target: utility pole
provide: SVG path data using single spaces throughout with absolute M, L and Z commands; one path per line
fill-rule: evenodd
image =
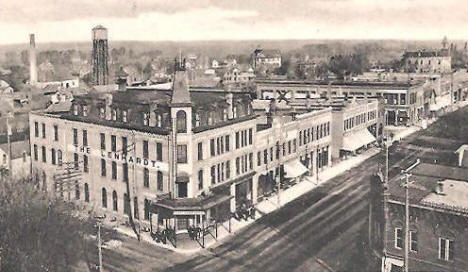
M 384 219 L 383 244 L 383 253 L 384 261 L 383 266 L 385 270 L 385 260 L 387 256 L 387 252 L 386 248 L 388 243 L 387 231 L 388 213 L 388 184 L 389 162 L 389 146 L 391 141 L 390 136 L 387 129 L 387 133 L 385 144 L 384 142 L 385 148 L 385 166 L 384 187 L 383 195 L 384 201 L 383 199 Z M 385 112 L 386 124 L 387 126 L 388 122 L 388 116 L 387 112 Z
M 9 119 L 12 115 L 12 112 L 8 112 L 6 119 L 7 133 L 8 159 L 9 174 L 11 178 L 13 174 L 12 170 L 12 154 L 11 141 L 10 136 L 12 135 L 12 131 L 11 127 L 9 123 Z
M 410 185 L 414 182 L 409 182 L 409 177 L 411 176 L 410 171 L 418 165 L 420 164 L 420 160 L 418 158 L 417 161 L 412 165 L 410 167 L 403 171 L 404 175 L 405 176 L 400 179 L 404 180 L 404 182 L 403 186 L 405 189 L 405 238 L 404 259 L 404 270 L 405 272 L 409 272 L 409 237 L 410 233 L 409 226 L 409 189 Z
M 102 251 L 101 234 L 101 222 L 98 222 L 98 228 L 97 241 L 98 249 L 99 267 L 99 272 L 103 272 L 102 257 Z

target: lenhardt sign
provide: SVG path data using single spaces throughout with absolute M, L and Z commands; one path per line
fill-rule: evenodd
M 110 159 L 116 161 L 121 161 L 122 163 L 135 164 L 140 165 L 146 167 L 164 171 L 168 171 L 168 167 L 167 163 L 158 162 L 158 161 L 145 158 L 134 157 L 129 153 L 125 154 L 121 152 L 110 152 L 103 150 L 98 150 L 90 149 L 90 147 L 76 146 L 72 145 L 71 151 L 73 149 L 75 153 L 87 154 L 95 157 L 100 156 L 98 157 Z

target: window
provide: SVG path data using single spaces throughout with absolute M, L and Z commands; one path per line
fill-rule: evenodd
M 163 191 L 163 173 L 161 171 L 157 171 L 157 190 L 159 191 Z
M 237 157 L 235 163 L 236 171 L 236 175 L 239 175 L 240 173 L 240 159 L 241 158 Z
M 162 161 L 162 143 L 156 143 L 156 160 L 158 161 Z
M 42 146 L 41 150 L 42 148 L 42 162 L 46 163 L 46 147 Z
M 249 169 L 252 170 L 253 170 L 253 153 L 249 153 Z
M 414 252 L 417 252 L 418 250 L 418 239 L 417 232 L 415 231 L 410 231 L 410 250 Z
M 126 182 L 128 182 L 128 163 L 123 163 L 122 166 L 123 181 Z
M 203 170 L 199 170 L 198 173 L 198 188 L 199 190 L 203 190 Z
M 105 188 L 102 188 L 102 206 L 103 208 L 107 208 L 107 192 Z
M 89 202 L 89 187 L 87 183 L 86 182 L 84 186 L 85 202 Z
M 83 155 L 83 170 L 86 174 L 87 173 L 89 172 L 88 163 L 88 157 L 87 155 Z
M 112 109 L 111 116 L 112 120 L 115 121 L 117 120 L 117 111 L 114 109 Z
M 229 139 L 230 141 L 230 137 L 231 136 L 227 135 L 225 137 L 225 148 L 226 152 L 230 151 L 230 144 Z
M 135 219 L 139 219 L 139 215 L 138 202 L 138 198 L 136 197 L 134 197 L 134 217 Z
M 116 137 L 115 135 L 111 135 L 111 150 L 112 152 L 116 152 L 117 148 L 116 147 Z
M 118 211 L 118 200 L 116 191 L 114 190 L 112 194 L 113 202 L 113 209 L 114 211 Z
M 446 260 L 446 261 L 453 260 L 454 258 L 454 241 L 450 240 L 449 239 L 440 237 L 439 240 L 439 259 Z
M 62 152 L 61 150 L 57 150 L 57 157 L 58 165 L 61 166 L 62 166 Z
M 403 247 L 403 232 L 401 228 L 395 228 L 394 237 L 395 235 L 395 240 L 394 244 L 395 248 L 400 249 L 404 248 Z
M 273 161 L 274 157 L 273 158 L 274 154 L 273 156 L 274 150 L 272 146 L 270 149 L 270 161 Z
M 79 169 L 79 157 L 77 153 L 74 153 L 74 167 L 75 169 Z
M 145 188 L 149 188 L 149 170 L 146 168 L 144 168 L 143 171 L 143 184 Z
M 144 218 L 145 220 L 149 220 L 150 214 L 150 201 L 147 199 L 145 199 L 144 202 Z
M 215 156 L 215 141 L 214 139 L 210 139 L 210 154 L 211 156 Z
M 100 107 L 99 110 L 99 115 L 101 119 L 104 119 L 105 117 L 105 108 L 104 107 Z
M 127 193 L 124 193 L 124 214 L 130 215 L 130 199 Z
M 82 107 L 83 112 L 83 116 L 86 116 L 84 117 L 88 116 L 88 109 L 87 105 L 83 105 L 83 109 Z
M 177 112 L 176 117 L 176 128 L 178 133 L 185 133 L 187 132 L 187 128 L 186 115 L 185 111 L 181 110 Z
M 59 139 L 58 134 L 58 126 L 56 125 L 52 126 L 54 127 L 54 140 L 57 141 L 58 141 L 58 137 Z
M 226 161 L 226 179 L 229 179 L 230 177 L 230 169 L 231 171 L 230 165 L 230 161 Z
M 128 144 L 127 137 L 122 136 L 122 154 L 126 155 L 128 151 Z
M 39 137 L 39 127 L 38 122 L 33 123 L 35 124 L 35 137 Z
M 203 144 L 204 143 L 200 142 L 198 144 L 198 160 L 203 160 Z
M 122 122 L 126 123 L 127 121 L 127 110 L 123 110 L 122 113 Z
M 263 152 L 263 156 L 264 164 L 267 164 L 268 162 L 268 152 L 266 148 Z
M 83 142 L 83 146 L 86 146 L 84 147 L 88 146 L 88 143 L 87 130 L 83 130 L 82 133 L 83 133 L 82 138 Z
M 147 113 L 143 113 L 142 119 L 143 123 L 143 125 L 147 126 L 149 123 L 149 114 Z
M 161 114 L 157 114 L 157 127 L 162 127 L 162 118 Z
M 249 129 L 248 133 L 249 145 L 252 145 L 253 143 L 253 130 L 251 129 Z
M 45 123 L 42 123 L 42 138 L 44 138 L 45 140 L 46 136 L 46 127 Z
M 105 150 L 106 148 L 105 134 L 104 133 L 100 133 L 100 142 L 101 150 Z
M 73 128 L 73 143 L 76 147 L 78 144 L 78 130 L 75 128 Z
M 214 184 L 216 183 L 216 166 L 212 165 L 210 170 L 212 171 L 210 171 L 211 177 L 211 183 Z
M 239 141 L 239 132 L 236 132 L 235 135 L 236 141 L 235 139 L 236 143 L 236 148 L 237 150 L 240 146 Z
M 187 146 L 185 145 L 177 145 L 177 163 L 187 163 Z
M 80 191 L 78 181 L 75 181 L 75 199 L 78 200 L 80 199 Z
M 148 146 L 148 142 L 149 141 L 145 140 L 143 142 L 143 157 L 146 159 L 148 159 L 149 155 L 148 152 L 149 154 Z
M 177 195 L 179 198 L 183 198 L 187 197 L 188 193 L 187 187 L 187 183 L 183 182 L 178 182 L 180 183 L 176 183 L 177 187 Z
M 113 161 L 111 165 L 112 176 L 110 177 L 114 180 L 118 179 L 117 178 L 117 163 Z
M 101 159 L 101 176 L 105 177 L 106 175 L 106 161 L 103 159 Z
M 53 147 L 51 150 L 51 162 L 54 166 L 56 163 L 56 151 Z
M 261 166 L 261 152 L 257 152 L 257 166 Z

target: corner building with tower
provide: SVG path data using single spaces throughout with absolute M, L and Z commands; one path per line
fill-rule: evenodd
M 249 93 L 211 89 L 189 89 L 185 65 L 178 63 L 176 68 L 172 90 L 158 90 L 147 88 L 133 88 L 125 86 L 124 73 L 117 73 L 118 90 L 110 92 L 93 92 L 76 97 L 70 110 L 63 112 L 34 112 L 30 114 L 31 148 L 33 175 L 42 189 L 52 195 L 81 205 L 85 208 L 118 220 L 127 220 L 129 214 L 143 223 L 170 227 L 178 231 L 212 222 L 225 222 L 237 211 L 249 207 L 278 190 L 299 181 L 304 174 L 315 175 L 331 165 L 332 109 L 326 108 L 307 112 L 278 115 L 270 114 L 266 117 L 254 114 Z

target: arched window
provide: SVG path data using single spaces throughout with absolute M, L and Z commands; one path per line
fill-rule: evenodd
M 102 206 L 103 208 L 107 208 L 107 192 L 105 188 L 102 188 Z
M 87 183 L 85 183 L 84 188 L 85 198 L 85 202 L 89 202 L 89 187 Z
M 75 181 L 75 199 L 78 200 L 80 199 L 80 190 L 78 181 Z
M 134 197 L 134 217 L 135 219 L 139 219 L 139 215 L 138 202 L 138 198 L 136 197 Z
M 51 150 L 51 160 L 53 165 L 57 164 L 56 163 L 56 151 L 53 147 Z
M 112 195 L 113 201 L 113 209 L 114 211 L 118 211 L 118 202 L 117 202 L 118 200 L 116 191 L 114 190 Z
M 178 133 L 185 133 L 187 132 L 187 128 L 186 119 L 187 119 L 185 111 L 180 110 L 180 111 L 177 112 L 176 117 L 176 128 Z
M 124 193 L 124 213 L 128 215 L 130 215 L 130 200 L 127 193 Z

